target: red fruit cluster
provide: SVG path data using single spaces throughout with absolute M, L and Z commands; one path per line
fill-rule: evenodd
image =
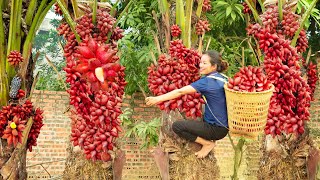
M 124 32 L 123 29 L 118 28 L 120 27 L 116 27 L 113 32 L 111 38 L 112 40 L 117 41 L 123 38 L 124 37 L 123 32 Z
M 114 141 L 118 136 L 118 132 L 121 131 L 120 125 L 120 121 L 118 117 L 121 113 L 121 105 L 124 92 L 124 87 L 126 84 L 124 77 L 124 72 L 125 68 L 119 64 L 119 57 L 117 56 L 116 41 L 122 38 L 122 34 L 123 30 L 118 27 L 113 27 L 116 20 L 110 15 L 107 10 L 98 9 L 97 14 L 97 27 L 92 22 L 92 14 L 88 14 L 83 16 L 77 20 L 76 29 L 80 36 L 82 42 L 78 44 L 74 35 L 68 25 L 61 25 L 59 28 L 59 34 L 64 36 L 67 42 L 64 48 L 64 54 L 67 60 L 67 64 L 65 68 L 67 80 L 71 87 L 67 91 L 70 96 L 70 104 L 74 106 L 71 112 L 72 124 L 72 136 L 71 140 L 75 146 L 80 146 L 88 159 L 108 161 L 111 160 L 110 152 L 115 145 Z M 110 44 L 105 44 L 111 31 Z
M 188 85 L 198 79 L 199 79 L 199 74 L 194 71 L 196 65 L 187 63 L 183 58 L 179 59 L 173 56 L 167 58 L 165 54 L 159 55 L 158 66 L 151 65 L 148 69 L 148 83 L 149 88 L 153 94 L 157 96 L 164 94 L 173 90 L 181 88 Z M 163 102 L 157 105 L 161 108 L 160 109 L 167 112 L 178 109 L 182 112 L 185 112 L 186 116 L 194 118 L 202 116 L 201 107 L 204 102 L 199 93 L 195 93 L 193 94 L 185 95 L 181 97 L 168 101 Z M 199 61 L 199 55 L 193 57 Z M 173 55 L 177 55 L 176 53 L 172 53 Z
M 108 11 L 99 9 L 97 12 L 97 27 L 100 31 L 100 36 L 101 38 L 105 38 L 107 41 L 107 36 L 109 32 L 113 32 L 113 26 L 116 21 L 116 19 L 110 15 Z
M 243 13 L 246 14 L 252 14 L 252 12 L 247 3 L 245 2 L 242 3 L 243 7 Z
M 120 124 L 120 120 L 118 117 L 121 113 L 121 107 L 122 99 L 118 97 L 106 92 L 101 91 L 96 94 L 95 101 L 90 108 L 90 120 L 83 119 L 79 116 L 72 116 L 72 129 L 71 140 L 74 146 L 80 146 L 81 149 L 83 149 L 88 159 L 97 160 L 101 160 L 106 161 L 110 160 L 109 150 L 113 150 L 114 145 L 115 147 L 114 141 L 118 136 L 118 135 L 121 130 Z
M 80 77 L 88 82 L 90 87 L 92 91 L 97 91 L 101 89 L 104 90 L 108 90 L 109 86 L 109 81 L 114 82 L 116 77 L 118 77 L 118 73 L 120 73 L 120 70 L 123 69 L 117 61 L 119 60 L 119 57 L 115 55 L 117 52 L 107 45 L 99 45 L 91 38 L 87 43 L 83 43 L 83 45 L 76 47 L 78 55 L 74 55 L 78 58 L 77 65 L 73 67 L 73 71 L 80 73 Z
M 184 46 L 182 40 L 178 39 L 170 42 L 169 53 L 172 58 L 180 59 L 184 61 L 184 62 L 188 64 L 189 68 L 190 71 L 196 74 L 198 73 L 198 70 L 201 57 L 200 56 L 196 50 L 187 48 Z M 197 75 L 196 77 L 198 77 Z
M 175 24 L 171 26 L 171 34 L 173 37 L 177 37 L 180 36 L 181 32 L 181 30 L 179 26 Z
M 33 123 L 28 136 L 27 145 L 27 147 L 31 153 L 32 149 L 32 146 L 37 146 L 37 139 L 40 133 L 40 130 L 43 125 L 43 115 L 42 117 L 43 111 L 39 108 L 37 108 L 34 112 L 33 119 Z
M 3 139 L 7 139 L 8 145 L 13 145 L 15 148 L 17 144 L 22 142 L 22 133 L 29 118 L 32 118 L 34 122 L 29 133 L 27 141 L 27 148 L 32 152 L 32 146 L 37 146 L 36 141 L 43 123 L 42 124 L 43 117 L 41 116 L 42 112 L 38 107 L 35 111 L 32 104 L 30 100 L 26 100 L 23 104 L 11 104 L 7 106 L 3 106 L 0 112 L 0 135 Z
M 211 10 L 212 9 L 211 4 L 211 0 L 204 0 L 203 3 L 202 10 L 203 12 L 207 12 Z
M 283 15 L 283 19 L 281 23 L 283 31 L 284 34 L 290 37 L 293 37 L 295 33 L 299 28 L 299 20 L 298 22 L 299 16 L 290 11 L 284 11 Z
M 319 78 L 318 78 L 317 65 L 312 63 L 313 62 L 310 62 L 307 69 L 307 75 L 308 79 L 307 80 L 308 84 L 310 87 L 310 95 L 312 99 L 313 101 L 314 99 L 314 94 L 316 86 L 316 82 L 317 82 Z
M 299 63 L 298 63 L 301 58 L 297 51 L 297 48 L 290 46 L 291 40 L 286 38 L 290 38 L 285 32 L 278 28 L 278 16 L 277 11 L 278 7 L 271 7 L 261 16 L 263 20 L 263 26 L 257 25 L 250 25 L 248 28 L 248 34 L 254 35 L 258 39 L 260 48 L 262 49 L 265 55 L 264 62 L 264 68 L 270 82 L 274 84 L 275 90 L 271 99 L 267 125 L 265 129 L 265 134 L 270 134 L 274 136 L 279 134 L 282 132 L 287 133 L 302 134 L 304 131 L 304 121 L 308 121 L 310 115 L 309 110 L 311 97 L 309 92 L 310 88 L 305 80 L 301 77 L 301 73 Z M 285 17 L 289 13 L 284 13 Z
M 55 15 L 56 14 L 62 16 L 63 14 L 63 13 L 58 4 L 59 3 L 55 3 L 54 6 Z
M 89 39 L 90 36 L 93 30 L 94 26 L 94 24 L 92 22 L 92 16 L 90 15 L 86 15 L 84 16 L 83 16 L 79 19 L 75 22 L 77 22 L 76 29 L 77 33 L 80 35 L 81 39 Z
M 91 123 L 88 124 L 86 120 L 83 119 L 79 116 L 71 116 L 72 122 L 71 128 L 72 126 L 71 140 L 74 146 L 78 146 L 83 149 L 87 159 L 107 161 L 111 160 L 110 151 L 112 151 L 114 146 L 115 139 L 118 135 L 118 130 L 114 128 L 109 124 L 107 126 L 103 126 L 103 128 L 97 126 Z M 71 113 L 75 115 L 75 112 Z
M 278 18 L 279 16 L 278 10 L 277 7 L 273 6 L 274 7 L 270 7 L 261 15 L 260 15 L 264 28 L 265 29 L 271 33 L 275 33 L 277 29 L 279 22 Z
M 22 143 L 22 133 L 25 128 L 26 120 L 22 120 L 16 116 L 14 116 L 12 121 L 8 121 L 8 124 L 3 132 L 3 134 L 2 138 L 7 140 L 8 146 L 14 145 L 12 146 L 16 147 L 18 143 Z
M 298 38 L 297 41 L 296 47 L 298 52 L 301 53 L 305 52 L 308 47 L 308 40 L 306 35 L 306 31 L 304 30 L 303 29 L 300 33 Z
M 204 33 L 211 30 L 209 26 L 210 26 L 209 22 L 206 20 L 199 20 L 196 25 L 196 33 L 197 35 L 201 35 L 206 34 Z
M 18 66 L 20 62 L 22 62 L 24 60 L 20 52 L 15 50 L 13 50 L 13 52 L 12 50 L 8 56 L 8 62 L 13 66 Z
M 25 91 L 21 89 L 20 90 L 19 88 L 18 93 L 16 97 L 17 99 L 21 99 L 25 97 Z
M 228 83 L 228 88 L 236 91 L 245 92 L 261 92 L 270 89 L 271 84 L 268 79 L 268 77 L 263 73 L 263 69 L 259 67 L 255 67 L 250 66 L 246 67 L 240 68 L 240 71 L 235 74 L 233 78 L 229 78 Z
M 296 133 L 303 134 L 304 132 L 304 121 L 300 119 L 297 115 L 289 114 L 286 115 L 284 110 L 280 107 L 282 106 L 272 103 L 269 111 L 268 118 L 265 130 L 265 134 L 270 134 L 274 135 L 277 134 L 281 134 L 281 132 L 292 133 Z

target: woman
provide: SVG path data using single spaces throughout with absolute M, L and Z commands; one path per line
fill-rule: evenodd
M 199 158 L 203 158 L 207 156 L 210 151 L 214 148 L 215 141 L 224 138 L 228 132 L 227 126 L 228 127 L 227 113 L 224 86 L 224 81 L 226 81 L 226 77 L 219 73 L 226 70 L 228 66 L 227 62 L 221 60 L 221 55 L 216 51 L 207 51 L 202 56 L 200 62 L 200 74 L 205 75 L 195 82 L 187 86 L 180 88 L 159 96 L 146 98 L 146 104 L 150 106 L 188 94 L 197 92 L 202 94 L 205 98 L 207 102 L 205 105 L 204 121 L 177 121 L 173 123 L 172 128 L 177 135 L 190 141 L 198 143 L 202 145 L 202 149 L 194 154 Z

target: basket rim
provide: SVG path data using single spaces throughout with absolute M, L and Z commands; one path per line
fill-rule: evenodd
M 233 93 L 242 94 L 264 94 L 274 91 L 274 87 L 275 88 L 273 84 L 271 84 L 271 88 L 265 91 L 259 92 L 242 92 L 233 90 L 227 87 L 227 84 L 229 83 L 225 83 L 224 88 L 226 90 Z

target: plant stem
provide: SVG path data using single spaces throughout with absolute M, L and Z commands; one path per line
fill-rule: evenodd
M 187 0 L 186 3 L 186 22 L 185 29 L 186 27 L 185 35 L 185 39 L 186 41 L 184 42 L 186 47 L 189 48 L 191 47 L 191 20 L 193 4 L 193 0 Z
M 3 3 L 0 3 L 0 107 L 4 105 L 6 105 L 8 96 L 8 79 L 5 77 L 6 69 L 5 70 L 6 65 L 5 48 L 6 50 L 5 43 L 5 38 L 3 22 L 2 11 L 3 7 Z
M 17 147 L 15 148 L 22 150 L 26 148 L 26 146 L 28 138 L 29 133 L 31 129 L 33 123 L 33 119 L 32 118 L 28 118 L 30 119 L 28 120 L 25 128 L 22 133 L 22 138 L 23 136 L 22 143 L 18 143 Z
M 45 57 L 50 66 L 52 67 L 57 74 L 58 75 L 58 79 L 60 80 L 63 85 L 66 91 L 68 89 L 64 81 L 59 72 L 55 66 L 52 62 L 52 60 L 51 62 L 47 55 L 45 55 Z
M 200 18 L 202 11 L 203 4 L 204 0 L 199 0 L 198 2 L 198 6 L 196 12 L 196 16 Z
M 36 32 L 40 26 L 45 16 L 55 2 L 55 0 L 53 0 L 49 3 L 47 3 L 47 0 L 43 0 L 40 5 L 34 18 L 33 19 L 30 29 L 23 46 L 23 50 L 22 55 L 24 59 L 19 70 L 21 75 L 24 80 L 23 81 L 23 85 L 25 85 L 24 83 L 28 65 L 29 63 L 30 55 L 31 57 L 32 43 Z
M 14 48 L 15 50 L 19 50 L 20 52 L 21 46 L 21 39 L 22 41 L 21 36 L 21 23 L 22 13 L 21 15 L 22 9 L 22 0 L 19 0 L 17 4 L 16 5 L 15 14 L 16 12 L 16 32 L 15 36 L 16 41 L 14 43 Z
M 11 6 L 10 21 L 9 30 L 8 39 L 7 56 L 9 55 L 11 50 L 12 50 L 12 42 L 14 42 L 15 27 L 16 20 L 14 10 L 16 1 L 14 0 L 11 1 Z M 8 64 L 7 62 L 6 64 Z M 8 65 L 7 66 L 8 68 Z
M 313 0 L 308 9 L 306 13 L 304 13 L 304 14 L 301 21 L 300 22 L 300 26 L 298 30 L 297 30 L 293 39 L 292 38 L 291 46 L 295 47 L 296 45 L 297 40 L 300 34 L 300 33 L 302 30 L 306 21 L 309 17 L 312 12 L 312 10 L 316 5 L 318 1 L 319 0 Z
M 176 25 L 177 23 L 180 27 L 182 31 L 182 36 L 181 34 L 183 42 L 186 42 L 186 37 L 185 37 L 186 35 L 185 30 L 186 32 L 185 18 L 184 7 L 183 0 L 176 0 Z
M 3 4 L 1 2 L 0 5 L 0 25 L 1 23 L 0 28 L 0 71 L 1 69 L 0 77 L 2 72 L 3 74 L 5 71 L 5 63 L 6 65 L 5 61 L 6 57 L 5 59 L 5 36 L 3 22 L 4 24 L 3 20 L 2 13 Z
M 32 18 L 35 12 L 37 5 L 37 0 L 31 0 L 29 4 L 29 7 L 28 7 L 25 19 L 27 25 L 30 26 L 32 22 L 32 19 L 34 18 Z
M 125 13 L 126 13 L 128 9 L 135 0 L 130 0 L 130 1 L 126 6 L 122 12 L 120 14 L 116 21 L 113 25 L 112 31 L 108 33 L 108 37 L 107 42 L 108 43 L 113 32 L 113 30 L 117 25 L 120 20 L 124 14 Z
M 263 14 L 266 10 L 265 8 L 264 5 L 261 0 L 258 0 L 258 2 L 260 5 L 262 12 Z
M 110 13 L 112 16 L 115 16 L 115 10 L 120 0 L 115 1 L 117 2 L 112 6 Z
M 168 1 L 166 0 L 158 0 L 158 2 L 160 6 L 160 10 L 162 14 L 163 14 L 169 10 L 169 8 Z
M 207 43 L 207 45 L 205 51 L 207 51 L 210 45 L 211 41 L 211 37 L 209 37 L 209 39 Z
M 82 42 L 81 41 L 79 34 L 76 32 L 75 27 L 75 23 L 72 18 L 64 4 L 63 4 L 61 0 L 56 0 L 60 8 L 63 13 L 63 15 L 70 27 L 75 36 L 78 43 Z
M 248 42 L 247 40 L 249 46 L 253 53 L 255 58 L 259 65 L 260 65 L 259 55 L 257 54 L 252 45 L 250 41 L 250 39 L 248 39 Z M 257 47 L 258 52 L 259 50 L 259 48 Z M 258 47 L 258 44 L 257 45 Z
M 282 22 L 283 18 L 283 1 L 282 0 L 278 0 L 278 6 L 279 18 L 280 24 Z
M 256 8 L 253 8 L 252 4 L 248 1 L 250 0 L 245 0 L 245 1 L 249 7 L 253 14 L 255 21 L 258 22 L 261 26 L 262 22 L 256 10 Z
M 92 21 L 95 26 L 96 24 L 96 20 L 97 16 L 96 18 L 97 14 L 97 0 L 94 0 L 93 6 L 93 10 Z
M 72 8 L 73 6 L 73 11 L 75 19 L 79 17 L 78 3 L 77 0 L 71 0 Z

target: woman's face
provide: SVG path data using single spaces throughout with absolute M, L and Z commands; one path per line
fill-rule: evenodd
M 200 74 L 205 75 L 206 75 L 214 71 L 216 71 L 217 65 L 211 65 L 210 61 L 210 57 L 206 54 L 205 54 L 203 55 L 202 56 L 200 62 Z

